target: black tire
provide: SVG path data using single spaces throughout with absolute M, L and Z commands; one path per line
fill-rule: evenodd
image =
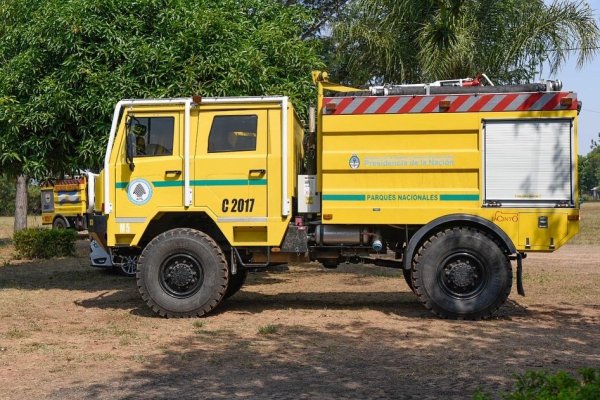
M 61 217 L 57 217 L 53 222 L 52 227 L 52 229 L 67 229 L 68 227 L 68 225 L 65 219 Z
M 139 260 L 137 274 L 137 286 L 142 297 L 151 309 L 161 316 L 169 318 L 202 316 L 210 312 L 218 306 L 223 299 L 228 286 L 228 266 L 224 255 L 221 249 L 214 240 L 204 233 L 196 230 L 184 228 L 176 228 L 163 233 L 154 238 L 144 249 Z
M 329 269 L 337 269 L 340 263 L 339 259 L 335 258 L 337 259 L 319 259 L 317 260 L 321 263 L 324 268 Z
M 246 268 L 242 268 L 238 267 L 237 273 L 234 275 L 229 274 L 229 280 L 227 289 L 225 294 L 224 299 L 231 297 L 241 289 L 247 279 L 248 271 Z
M 406 282 L 409 287 L 413 293 L 416 293 L 414 287 L 412 280 L 412 271 L 409 269 L 402 268 L 403 275 Z
M 477 320 L 488 318 L 506 301 L 512 287 L 512 269 L 508 257 L 495 240 L 477 229 L 463 227 L 444 230 L 430 237 L 419 249 L 413 260 L 412 269 L 412 279 L 415 292 L 422 303 L 435 314 L 444 318 Z
M 139 261 L 139 254 L 131 254 L 129 255 L 123 255 L 118 257 L 118 264 L 113 266 L 113 270 L 120 275 L 128 277 L 135 277 L 137 273 L 137 265 Z

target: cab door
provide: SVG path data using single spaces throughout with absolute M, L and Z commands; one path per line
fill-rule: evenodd
M 125 139 L 120 143 L 119 156 L 115 173 L 116 191 L 115 212 L 116 222 L 120 223 L 120 233 L 129 233 L 129 224 L 146 222 L 162 209 L 173 207 L 181 207 L 183 203 L 183 160 L 181 146 L 182 112 L 131 112 L 126 115 L 127 123 L 131 125 L 129 131 L 135 134 L 135 154 L 133 158 L 133 170 L 126 160 Z
M 217 216 L 220 222 L 241 222 L 266 223 L 267 211 L 268 168 L 267 163 L 267 112 L 263 110 L 235 110 L 237 111 L 201 112 L 199 120 L 199 127 L 194 170 L 194 201 L 196 206 L 206 206 Z

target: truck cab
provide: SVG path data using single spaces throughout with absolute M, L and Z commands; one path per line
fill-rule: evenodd
M 92 233 L 93 247 L 92 265 L 109 267 L 111 258 L 121 265 L 123 257 L 130 262 L 156 235 L 169 229 L 187 227 L 209 231 L 222 248 L 247 247 L 266 254 L 266 247 L 280 245 L 292 215 L 292 198 L 296 192 L 296 176 L 301 165 L 302 155 L 303 128 L 293 107 L 286 97 L 251 98 L 238 97 L 234 98 L 207 98 L 163 100 L 127 100 L 117 107 L 119 111 L 105 160 L 105 167 L 99 180 Z

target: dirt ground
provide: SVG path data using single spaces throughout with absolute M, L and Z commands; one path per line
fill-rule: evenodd
M 517 296 L 515 285 L 508 302 L 493 320 L 474 322 L 439 320 L 418 303 L 398 272 L 381 268 L 350 265 L 326 271 L 317 264 L 295 265 L 280 271 L 251 274 L 246 286 L 211 315 L 201 319 L 168 320 L 155 317 L 139 298 L 134 280 L 88 267 L 86 240 L 78 243 L 78 257 L 41 261 L 13 260 L 0 265 L 0 399 L 104 399 L 195 398 L 326 399 L 403 398 L 407 399 L 468 398 L 478 389 L 488 392 L 511 389 L 515 374 L 534 369 L 575 371 L 584 366 L 600 367 L 600 239 L 594 244 L 569 244 L 553 254 L 530 255 L 525 261 L 525 297 Z

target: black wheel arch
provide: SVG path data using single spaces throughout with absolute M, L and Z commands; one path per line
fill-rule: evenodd
M 155 216 L 146 229 L 139 243 L 139 247 L 143 249 L 153 238 L 169 230 L 179 228 L 188 228 L 200 231 L 208 235 L 220 245 L 224 250 L 228 250 L 231 246 L 213 219 L 203 212 L 162 212 L 158 218 Z
M 503 249 L 508 255 L 515 254 L 517 250 L 513 242 L 507 234 L 495 224 L 479 216 L 467 214 L 452 214 L 438 218 L 419 228 L 409 241 L 404 253 L 403 262 L 403 268 L 407 270 L 411 269 L 412 260 L 419 246 L 433 233 L 446 228 L 461 226 L 465 226 L 477 228 L 493 236 L 505 247 Z

